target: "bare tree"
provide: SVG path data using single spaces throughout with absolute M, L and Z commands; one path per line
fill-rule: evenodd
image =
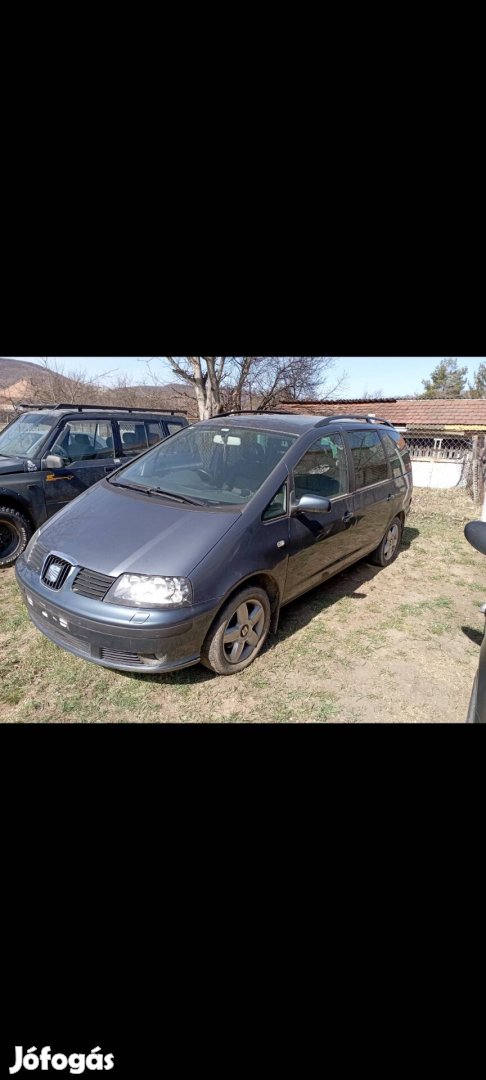
M 63 366 L 48 357 L 42 357 L 38 375 L 30 376 L 27 382 L 23 397 L 28 398 L 32 404 L 40 403 L 53 404 L 64 401 L 70 404 L 80 404 L 90 399 L 96 401 L 102 391 L 97 380 L 87 374 L 86 370 L 70 370 L 67 374 Z M 110 372 L 102 374 L 98 379 L 106 377 Z
M 167 357 L 151 359 L 166 359 L 177 378 L 191 387 L 196 397 L 200 419 L 206 419 L 225 411 L 241 409 L 244 404 L 263 411 L 273 408 L 284 400 L 296 400 L 315 399 L 319 388 L 323 386 L 324 375 L 334 366 L 335 360 L 331 357 Z M 331 389 L 326 391 L 330 397 L 343 382 L 344 374 Z

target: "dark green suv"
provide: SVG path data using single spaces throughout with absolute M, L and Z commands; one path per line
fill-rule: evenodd
M 184 415 L 139 408 L 120 408 L 59 404 L 25 408 L 0 433 L 0 569 L 12 565 L 25 548 L 32 533 L 61 508 L 92 485 L 137 455 L 189 425 Z

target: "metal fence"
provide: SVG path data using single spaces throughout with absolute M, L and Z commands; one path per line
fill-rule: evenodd
M 473 445 L 472 437 L 463 436 L 451 437 L 441 437 L 409 434 L 405 436 L 412 460 L 463 461 L 472 460 Z

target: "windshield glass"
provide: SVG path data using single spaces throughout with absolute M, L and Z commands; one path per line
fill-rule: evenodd
M 0 434 L 0 456 L 15 456 L 29 458 L 34 458 L 53 426 L 53 419 L 47 415 L 38 413 L 24 413 Z
M 195 425 L 170 438 L 133 463 L 110 482 L 136 486 L 153 494 L 178 496 L 185 501 L 201 502 L 206 505 L 240 505 L 246 502 L 260 487 L 295 441 L 296 436 L 247 428 Z

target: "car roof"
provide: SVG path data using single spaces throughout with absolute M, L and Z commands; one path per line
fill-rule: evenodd
M 275 413 L 245 414 L 228 414 L 223 417 L 217 416 L 202 422 L 210 426 L 216 425 L 223 427 L 227 426 L 258 429 L 273 432 L 292 434 L 298 436 L 313 428 L 351 425 L 355 428 L 369 429 L 378 427 L 388 429 L 394 426 L 384 421 L 373 418 L 346 416 L 330 416 L 313 414 L 301 414 Z

